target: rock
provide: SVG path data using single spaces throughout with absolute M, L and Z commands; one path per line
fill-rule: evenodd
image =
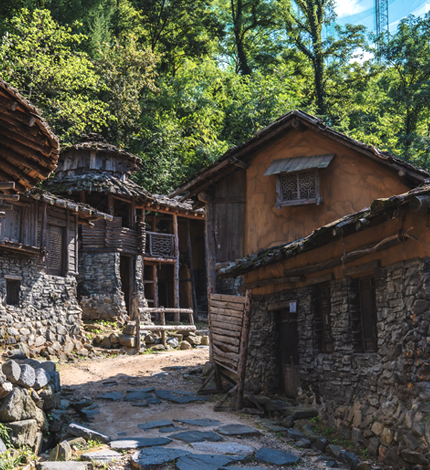
M 120 335 L 119 335 L 118 339 L 119 343 L 123 346 L 130 347 L 134 348 L 136 345 L 136 340 L 135 336 L 124 334 Z
M 146 470 L 150 469 L 155 466 L 159 466 L 190 454 L 190 452 L 181 449 L 167 448 L 162 448 L 157 447 L 151 448 L 143 449 L 132 456 L 131 460 L 131 464 L 134 469 L 141 470 Z
M 35 382 L 35 371 L 32 366 L 25 364 L 20 365 L 21 372 L 20 376 L 16 384 L 25 388 L 31 388 L 34 386 Z
M 58 372 L 54 371 L 50 371 L 49 374 L 51 378 L 51 382 L 50 380 L 54 392 L 60 392 L 61 388 L 60 380 L 60 376 Z
M 220 455 L 194 454 L 190 454 L 185 456 L 180 457 L 175 466 L 180 470 L 216 470 L 234 461 L 243 460 L 245 456 L 230 456 Z
M 113 345 L 117 344 L 119 341 L 119 335 L 115 334 L 117 333 L 112 333 L 109 337 L 109 339 L 112 344 Z
M 7 448 L 2 439 L 0 437 L 0 455 L 7 451 Z
M 304 438 L 305 437 L 303 433 L 295 429 L 288 429 L 287 432 L 288 437 L 294 440 L 295 441 L 297 441 Z
M 341 447 L 331 444 L 327 446 L 327 449 L 328 453 L 337 459 L 339 455 L 342 450 Z
M 71 353 L 74 349 L 74 343 L 70 341 L 68 343 L 67 342 L 63 348 L 63 352 L 66 354 Z
M 6 376 L 2 371 L 0 368 L 0 384 L 2 384 L 7 381 L 7 377 Z
M 137 391 L 133 391 L 126 394 L 125 399 L 127 401 L 142 401 L 147 400 L 153 398 L 153 396 L 149 393 L 144 392 L 136 390 Z
M 109 338 L 107 337 L 105 337 L 99 344 L 99 346 L 103 348 L 108 349 L 112 348 L 112 344 Z
M 8 422 L 7 426 L 11 429 L 11 440 L 14 446 L 26 446 L 33 447 L 35 443 L 38 431 L 38 427 L 36 419 L 25 419 L 13 422 Z
M 217 434 L 213 432 L 207 431 L 206 432 L 202 431 L 186 431 L 170 435 L 167 437 L 174 439 L 178 439 L 188 443 L 191 443 L 207 441 L 215 442 L 222 441 L 222 437 Z
M 42 361 L 44 362 L 40 362 L 40 367 L 46 371 L 52 373 L 56 372 L 56 366 L 55 362 L 51 361 Z
M 300 457 L 290 453 L 278 450 L 266 448 L 260 448 L 255 455 L 256 460 L 271 464 L 280 465 L 292 465 L 296 463 L 300 460 Z
M 347 465 L 350 469 L 355 470 L 355 468 L 359 465 L 360 461 L 360 459 L 352 452 L 345 451 L 341 451 L 338 456 L 338 460 Z
M 39 455 L 41 453 L 43 446 L 43 434 L 42 432 L 38 432 L 36 435 L 35 444 L 34 444 L 32 449 L 35 455 Z
M 67 439 L 71 447 L 74 446 L 85 446 L 87 445 L 87 441 L 83 438 L 81 437 L 77 437 L 79 438 L 75 438 Z
M 166 340 L 167 344 L 173 348 L 175 348 L 179 347 L 179 342 L 177 338 L 170 338 Z
M 166 427 L 170 427 L 173 426 L 173 422 L 172 422 L 168 420 L 160 420 L 156 421 L 149 421 L 142 424 L 138 424 L 137 428 L 144 430 L 150 430 L 158 428 Z
M 88 357 L 89 353 L 87 349 L 86 348 L 82 348 L 82 349 L 77 350 L 77 355 L 80 356 L 84 357 Z
M 121 438 L 110 442 L 110 447 L 120 449 L 131 449 L 144 447 L 163 446 L 169 444 L 173 440 L 166 438 L 141 438 L 139 437 L 135 438 L 131 438 L 125 437 L 127 438 Z
M 304 419 L 310 419 L 314 417 L 318 416 L 318 412 L 315 409 L 307 407 L 302 406 L 296 407 L 292 407 L 285 404 L 285 407 L 282 408 L 282 413 L 286 416 L 290 416 L 294 418 L 295 420 Z
M 404 463 L 400 458 L 398 454 L 398 447 L 392 447 L 390 448 L 389 448 L 385 455 L 383 463 L 388 466 L 392 467 L 396 470 L 398 470 L 404 467 Z M 358 465 L 356 470 L 360 470 Z
M 187 425 L 204 427 L 213 426 L 219 425 L 222 424 L 220 421 L 216 420 L 201 418 L 203 419 L 173 419 L 173 421 L 182 423 Z
M 360 430 L 360 429 L 353 427 L 351 433 L 351 439 L 355 446 L 358 447 L 363 444 L 363 431 Z
M 13 387 L 12 383 L 6 381 L 0 385 L 0 400 L 4 399 L 7 396 L 12 392 L 13 388 Z
M 201 337 L 199 336 L 189 335 L 186 341 L 193 346 L 196 346 L 201 344 Z
M 208 454 L 219 454 L 244 455 L 248 456 L 254 454 L 254 449 L 249 446 L 233 442 L 218 443 L 214 442 L 199 442 L 191 444 L 193 448 L 199 451 L 204 452 Z
M 93 466 L 91 462 L 85 462 L 70 461 L 66 462 L 39 462 L 36 466 L 36 470 L 93 470 Z
M 191 344 L 185 340 L 180 343 L 180 350 L 187 350 L 192 348 Z
M 380 439 L 375 437 L 376 438 L 371 438 L 366 446 L 368 450 L 370 455 L 375 457 L 378 455 L 379 451 Z
M 81 459 L 85 461 L 93 461 L 97 463 L 108 463 L 116 461 L 121 460 L 122 454 L 119 453 L 110 449 L 99 450 L 101 451 L 89 452 L 81 455 Z
M 164 350 L 167 348 L 162 344 L 158 344 L 151 346 L 151 350 L 152 349 L 156 351 L 158 350 L 159 351 Z
M 160 428 L 158 431 L 161 433 L 170 433 L 178 431 L 185 431 L 189 429 L 189 428 L 180 427 L 174 426 L 170 427 Z
M 128 335 L 135 335 L 136 333 L 136 325 L 134 324 L 128 324 L 123 330 L 123 334 Z
M 405 441 L 409 449 L 409 450 L 414 451 L 421 445 L 419 441 L 417 440 L 413 434 L 408 432 L 404 436 Z
M 45 414 L 40 408 L 36 408 L 36 414 L 35 419 L 37 423 L 38 427 L 38 431 L 42 431 L 47 432 L 49 429 L 49 423 L 47 418 Z
M 283 427 L 288 428 L 286 429 L 293 428 L 294 426 L 294 421 L 295 421 L 293 417 L 291 416 L 289 416 L 282 420 L 282 423 Z
M 53 448 L 49 454 L 48 460 L 51 461 L 68 461 L 71 459 L 72 455 L 72 450 L 70 445 L 68 441 L 61 441 L 57 446 Z
M 390 429 L 388 428 L 384 428 L 380 436 L 381 444 L 387 447 L 389 447 L 390 446 L 392 441 L 393 441 L 394 436 L 394 432 Z
M 326 438 L 319 436 L 312 442 L 313 447 L 322 452 L 325 452 L 326 447 L 328 443 L 328 441 Z
M 428 466 L 429 462 L 421 453 L 415 452 L 405 449 L 400 452 L 400 454 L 401 458 L 407 462 L 424 466 Z
M 118 401 L 123 399 L 123 394 L 119 392 L 110 392 L 106 393 L 97 397 L 99 399 L 101 399 L 109 401 Z
M 59 405 L 61 397 L 59 393 L 54 392 L 53 386 L 49 383 L 45 388 L 40 390 L 39 393 L 40 398 L 43 400 L 43 410 L 46 411 L 50 410 L 53 408 L 57 408 Z
M 210 343 L 209 336 L 202 336 L 201 339 L 201 345 L 205 345 L 209 346 Z
M 219 433 L 228 436 L 256 436 L 262 434 L 257 430 L 248 426 L 237 424 L 231 424 L 229 425 L 225 425 L 215 430 Z
M 35 403 L 27 393 L 18 388 L 14 388 L 12 392 L 6 397 L 0 409 L 0 422 L 9 422 L 25 420 L 35 418 L 37 410 Z
M 175 395 L 169 391 L 167 390 L 156 390 L 155 392 L 158 397 L 164 399 L 177 403 L 188 403 L 198 401 L 205 401 L 210 400 L 210 397 L 206 396 L 179 396 Z
M 21 368 L 18 363 L 13 360 L 8 361 L 2 365 L 2 371 L 6 377 L 8 381 L 12 383 L 12 384 L 16 383 L 19 379 L 21 374 Z
M 79 437 L 83 437 L 88 440 L 92 440 L 97 441 L 104 443 L 109 443 L 111 439 L 109 436 L 103 434 L 81 425 L 74 423 L 70 423 L 67 429 L 67 432 L 72 435 Z
M 384 428 L 384 425 L 381 423 L 377 421 L 375 421 L 372 426 L 371 429 L 373 433 L 377 436 L 380 436 Z
M 311 446 L 311 441 L 307 439 L 302 439 L 295 442 L 295 446 L 301 448 L 310 448 Z

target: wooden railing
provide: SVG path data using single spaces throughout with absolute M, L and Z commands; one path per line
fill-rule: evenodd
M 174 234 L 166 234 L 155 232 L 146 232 L 147 239 L 146 244 L 145 250 L 147 255 L 155 257 L 170 258 L 175 258 L 175 253 Z

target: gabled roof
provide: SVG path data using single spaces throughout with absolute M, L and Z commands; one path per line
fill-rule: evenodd
M 59 155 L 59 142 L 57 136 L 53 133 L 48 125 L 40 115 L 40 111 L 20 95 L 18 91 L 9 85 L 0 78 L 0 181 L 15 181 L 15 191 L 23 192 L 48 177 L 56 167 Z
M 386 152 L 380 151 L 376 148 L 356 140 L 325 125 L 321 119 L 299 110 L 293 110 L 279 118 L 268 126 L 258 131 L 254 137 L 242 144 L 229 150 L 215 162 L 196 173 L 181 184 L 170 196 L 173 197 L 184 193 L 183 200 L 193 197 L 205 188 L 222 179 L 237 168 L 240 159 L 245 164 L 263 148 L 287 132 L 294 129 L 304 130 L 309 129 L 318 132 L 335 141 L 340 143 L 397 172 L 411 188 L 422 183 L 430 177 L 429 173 Z
M 284 244 L 260 250 L 257 254 L 253 254 L 224 266 L 217 270 L 218 275 L 222 277 L 236 277 L 258 269 L 293 257 L 328 244 L 352 234 L 380 224 L 387 220 L 386 214 L 390 219 L 397 215 L 400 207 L 413 204 L 418 196 L 430 196 L 430 186 L 428 184 L 405 193 L 387 198 L 382 198 L 374 200 L 370 208 L 367 207 L 358 212 L 352 213 L 319 228 L 315 230 L 306 237 Z

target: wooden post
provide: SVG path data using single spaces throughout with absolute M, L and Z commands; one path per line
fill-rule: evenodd
M 112 194 L 108 194 L 107 199 L 108 208 L 107 213 L 110 215 L 114 215 L 114 199 Z
M 197 303 L 195 283 L 193 264 L 192 250 L 191 237 L 190 225 L 190 221 L 191 220 L 187 219 L 187 238 L 189 266 L 192 292 L 192 297 L 194 314 L 197 319 Z
M 67 208 L 66 213 L 66 224 L 65 245 L 65 270 L 66 276 L 70 271 L 69 248 L 69 244 L 70 226 L 70 212 Z
M 75 237 L 74 241 L 75 245 L 75 273 L 79 273 L 79 253 L 78 255 L 79 247 L 79 237 L 78 214 L 76 214 L 75 217 Z
M 171 215 L 173 215 L 173 223 L 174 243 L 175 245 L 174 250 L 175 254 L 174 275 L 174 308 L 180 308 L 179 293 L 179 240 L 178 225 L 178 221 L 177 214 L 175 213 Z M 180 322 L 180 313 L 174 313 L 174 322 Z
M 163 329 L 161 332 L 161 337 L 162 343 L 166 348 L 166 331 Z M 160 312 L 161 320 L 162 325 L 165 326 L 166 322 L 165 321 L 165 312 Z
M 85 199 L 86 193 L 85 191 L 80 191 L 80 201 L 81 203 L 85 203 Z
M 208 288 L 208 302 L 209 300 L 209 295 L 216 293 L 216 282 L 217 276 L 215 271 L 214 266 L 217 261 L 216 253 L 214 236 L 213 217 L 213 209 L 212 204 L 206 204 L 205 207 L 205 241 L 206 263 L 207 278 Z
M 42 251 L 43 255 L 42 260 L 44 262 L 46 262 L 46 249 L 47 227 L 47 202 L 44 202 L 42 208 L 42 217 L 41 228 L 40 243 L 40 247 Z
M 246 298 L 243 316 L 242 328 L 238 363 L 237 388 L 235 406 L 236 411 L 243 409 L 243 399 L 245 380 L 247 354 L 251 312 L 251 303 L 252 291 L 247 289 L 246 294 Z

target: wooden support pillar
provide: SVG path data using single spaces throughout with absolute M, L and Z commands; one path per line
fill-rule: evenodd
M 114 199 L 112 194 L 108 194 L 107 198 L 107 202 L 108 206 L 107 213 L 110 215 L 114 215 Z
M 206 204 L 205 207 L 205 244 L 206 266 L 208 289 L 208 302 L 209 300 L 209 295 L 217 292 L 216 287 L 216 283 L 217 277 L 214 266 L 217 261 L 216 252 L 214 232 L 213 219 L 213 209 L 212 204 Z
M 177 215 L 175 212 L 173 215 L 173 222 L 174 244 L 175 259 L 174 270 L 174 308 L 180 308 L 179 293 L 179 243 L 178 222 Z M 179 323 L 180 319 L 180 313 L 174 313 L 174 321 Z
M 79 272 L 79 245 L 79 228 L 78 221 L 79 217 L 77 213 L 75 216 L 75 237 L 74 241 L 75 245 L 75 273 L 78 274 Z
M 86 194 L 85 191 L 80 191 L 80 201 L 81 203 L 85 203 L 85 198 Z
M 250 327 L 251 307 L 251 290 L 247 290 L 245 296 L 246 300 L 244 310 L 242 328 L 238 362 L 237 389 L 235 403 L 235 407 L 236 411 L 243 409 L 243 399 L 245 384 L 246 367 L 248 344 L 248 340 Z
M 42 261 L 46 261 L 46 251 L 45 253 L 47 242 L 47 202 L 43 202 L 42 207 L 42 217 L 41 226 L 40 243 L 40 247 L 42 250 L 43 255 L 42 260 Z
M 70 211 L 66 209 L 66 224 L 65 245 L 65 251 L 64 249 L 65 255 L 65 273 L 68 274 L 70 270 L 70 264 L 69 255 L 70 257 L 69 250 L 69 246 L 70 226 Z
M 197 306 L 196 289 L 195 282 L 193 264 L 192 249 L 191 238 L 190 221 L 191 220 L 187 219 L 187 240 L 189 265 L 192 294 L 193 308 L 195 317 L 197 318 Z

